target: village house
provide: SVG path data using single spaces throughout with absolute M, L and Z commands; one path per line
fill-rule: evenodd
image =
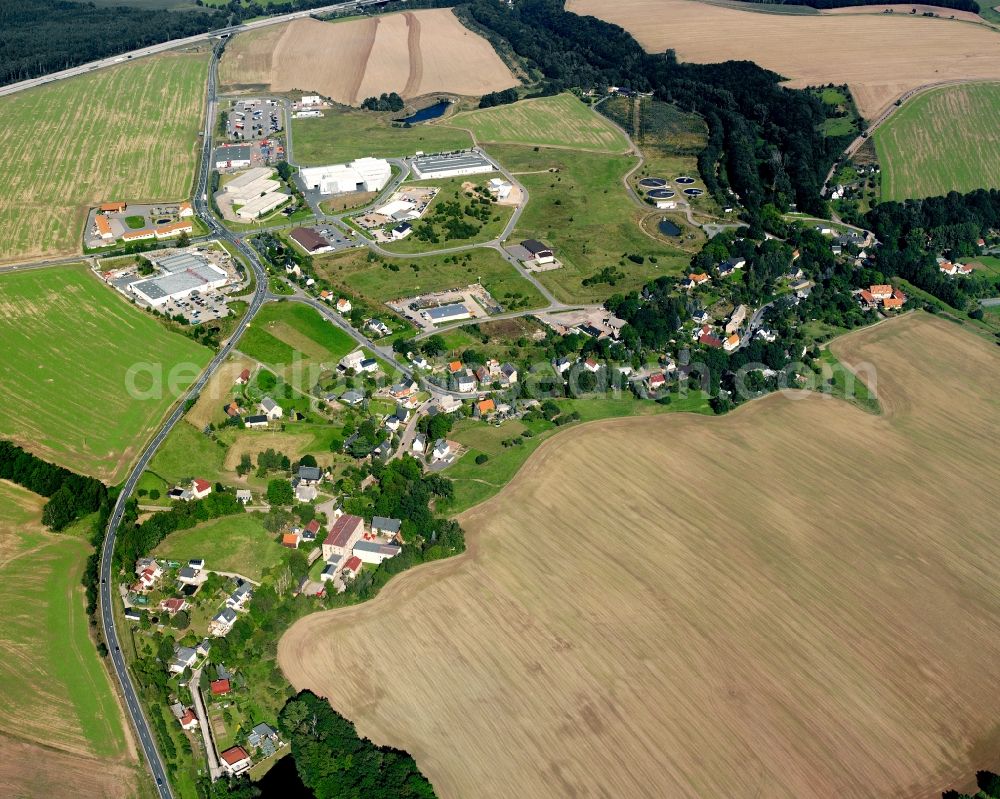
M 262 415 L 252 415 L 245 418 L 244 422 L 244 426 L 249 429 L 253 429 L 266 428 L 269 424 L 268 416 L 260 414 Z
M 412 395 L 417 389 L 417 384 L 413 381 L 409 379 L 405 379 L 399 383 L 393 385 L 390 390 L 391 395 L 396 399 L 404 399 Z
M 283 533 L 281 544 L 286 548 L 297 549 L 301 540 L 301 533 L 294 531 L 290 532 Z
M 496 405 L 493 399 L 486 399 L 477 403 L 475 407 L 475 414 L 482 418 L 490 416 L 496 412 Z
M 236 611 L 229 607 L 222 609 L 213 617 L 208 626 L 208 630 L 210 634 L 216 637 L 222 637 L 226 635 L 230 632 L 238 617 Z
M 422 433 L 417 433 L 415 436 L 411 445 L 411 452 L 416 455 L 423 454 L 426 448 L 426 436 Z
M 664 374 L 660 373 L 654 373 L 648 377 L 648 385 L 650 390 L 654 392 L 662 388 L 666 383 L 666 378 Z
M 423 356 L 418 353 L 411 353 L 406 354 L 410 360 L 412 365 L 416 368 L 424 370 L 428 370 L 430 366 L 428 362 Z
M 456 375 L 456 390 L 463 393 L 467 393 L 475 391 L 477 387 L 477 383 L 475 377 L 470 373 Z
M 432 460 L 436 462 L 445 459 L 451 455 L 451 448 L 449 442 L 443 438 L 436 441 L 432 454 Z
M 191 492 L 192 496 L 196 501 L 204 498 L 212 492 L 212 486 L 210 482 L 200 478 L 197 478 L 192 481 Z
M 138 560 L 135 569 L 138 579 L 139 584 L 142 588 L 147 590 L 152 587 L 163 574 L 163 570 L 156 560 L 152 558 L 145 557 Z
M 321 528 L 319 520 L 313 518 L 306 526 L 302 532 L 302 541 L 311 541 L 315 540 Z
M 723 341 L 713 334 L 709 333 L 699 335 L 698 340 L 699 344 L 713 348 L 719 348 L 723 346 Z
M 242 610 L 252 597 L 252 584 L 243 581 L 238 587 L 226 600 L 226 606 L 235 610 Z
M 897 310 L 903 307 L 906 301 L 907 297 L 902 291 L 895 290 L 892 295 L 882 301 L 882 306 L 884 310 Z
M 189 647 L 179 646 L 174 649 L 174 657 L 168 665 L 168 671 L 179 674 L 194 664 L 197 658 L 197 653 L 195 649 Z
M 231 690 L 230 680 L 226 678 L 220 678 L 210 682 L 210 691 L 213 696 L 223 696 L 229 694 Z
M 374 373 L 378 371 L 379 367 L 377 360 L 373 358 L 366 358 L 360 362 L 359 371 L 366 373 Z
M 588 372 L 595 373 L 599 371 L 601 366 L 599 362 L 592 358 L 589 357 L 583 361 L 583 366 Z
M 220 765 L 222 769 L 232 776 L 237 776 L 250 768 L 252 764 L 250 757 L 246 751 L 240 746 L 235 746 L 226 750 L 220 754 Z
M 705 273 L 692 273 L 687 276 L 692 285 L 696 287 L 704 284 L 710 281 L 710 276 Z
M 249 368 L 244 368 L 237 377 L 235 381 L 236 385 L 244 385 L 248 383 L 251 377 L 251 373 Z
M 362 540 L 356 542 L 353 547 L 353 555 L 365 563 L 378 564 L 399 554 L 402 550 L 401 546 L 390 544 L 384 544 L 374 541 L 366 541 Z
M 500 382 L 505 386 L 509 386 L 518 383 L 518 369 L 512 364 L 508 363 L 504 363 L 499 367 L 500 377 Z
M 322 478 L 322 471 L 320 467 L 316 466 L 310 466 L 300 465 L 297 470 L 297 479 L 300 484 L 311 485 L 315 485 L 321 482 Z
M 344 564 L 342 572 L 342 577 L 346 580 L 355 577 L 360 571 L 363 566 L 362 560 L 356 556 L 351 556 Z
M 725 327 L 725 331 L 727 335 L 731 335 L 737 332 L 746 319 L 747 311 L 747 305 L 740 304 L 733 312 Z
M 169 598 L 161 601 L 159 605 L 160 609 L 172 616 L 181 611 L 187 609 L 188 604 L 184 598 Z
M 197 717 L 192 709 L 188 708 L 178 719 L 180 725 L 183 730 L 188 731 L 198 728 L 199 724 Z
M 711 318 L 707 311 L 700 309 L 692 313 L 691 317 L 694 322 L 699 325 L 703 325 L 709 322 Z
M 261 723 L 254 726 L 247 737 L 247 744 L 255 749 L 259 749 L 264 756 L 268 757 L 274 753 L 279 742 L 278 732 L 265 723 Z
M 559 374 L 563 374 L 571 368 L 573 363 L 568 357 L 560 357 L 554 361 L 553 366 Z
M 178 582 L 187 585 L 200 585 L 205 579 L 200 570 L 189 565 L 181 568 L 178 572 L 177 577 Z
M 883 284 L 879 284 L 875 285 L 871 285 L 869 290 L 873 298 L 880 302 L 891 297 L 893 292 L 893 289 L 891 285 Z
M 179 487 L 174 487 L 167 492 L 167 497 L 172 501 L 190 501 L 193 497 L 191 490 Z
M 372 534 L 386 536 L 392 539 L 399 534 L 401 526 L 401 520 L 395 518 L 376 516 L 372 518 L 371 527 Z
M 364 353 L 360 350 L 355 350 L 342 358 L 339 363 L 340 367 L 345 370 L 352 370 L 356 372 L 360 370 L 361 364 L 365 359 Z
M 283 409 L 271 398 L 266 396 L 259 402 L 258 407 L 263 415 L 270 421 L 283 418 Z
M 252 494 L 250 490 L 246 489 L 237 489 L 236 493 L 236 497 L 237 501 L 244 505 L 246 505 L 250 503 L 252 499 Z
M 726 338 L 723 344 L 723 349 L 728 352 L 731 352 L 737 349 L 740 345 L 740 339 L 739 335 L 734 333 Z
M 342 297 L 338 299 L 335 306 L 337 311 L 342 314 L 347 314 L 351 312 L 352 308 L 352 304 L 350 300 Z
M 329 562 L 332 557 L 343 557 L 349 554 L 354 544 L 360 539 L 364 532 L 364 521 L 360 517 L 346 514 L 337 519 L 330 528 L 327 536 L 322 545 L 323 559 Z

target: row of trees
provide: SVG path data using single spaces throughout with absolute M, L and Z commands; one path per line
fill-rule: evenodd
M 780 76 L 749 62 L 727 62 L 719 64 L 690 64 L 678 62 L 673 52 L 648 55 L 630 34 L 616 25 L 564 11 L 561 0 L 524 0 L 510 7 L 487 0 L 472 0 L 465 8 L 477 24 L 506 39 L 519 56 L 532 62 L 545 76 L 546 91 L 555 92 L 574 87 L 602 89 L 610 84 L 655 93 L 655 97 L 701 115 L 709 125 L 708 143 L 699 155 L 699 170 L 710 191 L 726 203 L 731 189 L 752 212 L 769 202 L 783 208 L 794 201 L 802 211 L 820 212 L 823 204 L 818 194 L 828 168 L 851 136 L 825 137 L 819 128 L 828 114 L 820 99 L 810 92 L 790 90 L 779 86 Z
M 820 9 L 874 5 L 885 6 L 884 0 L 781 0 L 779 1 L 789 5 L 800 5 Z M 979 4 L 974 0 L 934 0 L 933 5 L 941 7 L 967 11 L 978 14 L 980 10 Z M 754 3 L 771 3 L 775 0 L 741 0 L 741 2 Z
M 430 783 L 421 773 L 412 757 L 404 751 L 374 744 L 370 739 L 359 736 L 353 723 L 333 710 L 327 700 L 307 691 L 302 691 L 287 702 L 279 715 L 279 725 L 284 736 L 291 744 L 300 778 L 317 799 L 338 799 L 342 797 L 364 796 L 368 799 L 413 799 L 434 797 L 435 793 Z
M 201 522 L 220 517 L 245 512 L 244 506 L 237 500 L 234 492 L 224 490 L 222 486 L 217 484 L 214 491 L 203 499 L 176 503 L 167 511 L 155 513 L 140 525 L 135 524 L 138 514 L 137 501 L 129 500 L 115 544 L 115 563 L 118 568 L 130 570 L 138 558 L 148 555 L 166 536 L 175 531 L 190 528 Z
M 66 469 L 44 461 L 8 441 L 0 440 L 0 478 L 12 481 L 49 500 L 43 510 L 43 524 L 58 532 L 74 521 L 99 509 L 107 497 L 107 490 L 103 483 L 91 477 L 78 475 Z
M 387 94 L 383 92 L 379 97 L 372 96 L 367 98 L 361 103 L 361 107 L 366 110 L 383 112 L 388 111 L 396 112 L 401 111 L 404 107 L 404 102 L 398 93 L 392 92 Z
M 216 10 L 176 12 L 132 6 L 98 7 L 91 3 L 70 2 L 66 0 L 22 0 L 16 3 L 3 3 L 0 13 L 0 84 L 16 82 L 131 50 L 209 31 L 226 25 L 227 15 Z
M 509 88 L 504 90 L 491 92 L 486 94 L 481 97 L 479 105 L 480 108 L 488 108 L 516 102 L 518 98 L 517 90 L 513 88 Z

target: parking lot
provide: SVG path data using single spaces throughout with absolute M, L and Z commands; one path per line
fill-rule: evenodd
M 168 301 L 162 308 L 163 313 L 171 317 L 179 315 L 183 317 L 192 325 L 205 323 L 227 317 L 229 313 L 225 295 L 215 291 L 203 293 L 195 291 L 183 299 Z
M 283 130 L 284 111 L 281 105 L 275 100 L 246 99 L 234 102 L 228 112 L 227 135 L 234 141 L 252 141 L 267 138 Z

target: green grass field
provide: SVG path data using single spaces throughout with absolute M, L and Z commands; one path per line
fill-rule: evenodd
M 411 295 L 467 286 L 479 280 L 504 307 L 531 308 L 547 305 L 541 294 L 495 251 L 490 249 L 476 249 L 450 256 L 429 256 L 406 260 L 405 256 L 391 261 L 369 261 L 365 252 L 355 252 L 316 260 L 317 269 L 330 281 L 377 303 Z M 389 265 L 399 268 L 393 272 Z
M 876 131 L 873 138 L 882 169 L 882 200 L 896 200 L 942 195 L 952 190 L 961 192 L 1000 186 L 1000 83 L 953 86 L 931 90 L 909 100 Z
M 0 608 L 0 646 L 5 654 L 0 660 L 0 700 L 4 708 L 0 731 L 68 751 L 86 753 L 103 758 L 117 759 L 126 756 L 126 743 L 119 710 L 106 673 L 90 637 L 81 577 L 91 547 L 84 539 L 69 534 L 55 535 L 42 530 L 40 520 L 41 498 L 12 484 L 0 482 Z
M 190 195 L 197 157 L 207 66 L 207 54 L 162 54 L 0 98 L 0 137 L 11 149 L 4 181 L 0 185 L 0 262 L 80 252 L 87 207 L 107 200 L 160 201 L 184 199 Z
M 170 332 L 150 315 L 137 310 L 81 266 L 62 266 L 27 272 L 15 272 L 0 277 L 0 343 L 2 347 L 5 394 L 11 410 L 0 419 L 0 434 L 61 465 L 117 483 L 174 401 L 194 380 L 212 356 L 208 349 L 179 334 Z
M 279 302 L 265 305 L 258 314 L 239 343 L 239 349 L 245 354 L 269 365 L 300 389 L 309 387 L 294 377 L 295 371 L 331 367 L 355 347 L 354 341 L 340 329 L 325 319 L 314 309 L 300 303 Z
M 321 118 L 294 119 L 292 123 L 293 149 L 295 161 L 304 166 L 346 162 L 363 156 L 392 157 L 411 155 L 417 151 L 436 152 L 468 148 L 473 144 L 468 132 L 442 126 L 419 124 L 409 128 L 391 127 L 389 115 L 358 111 L 333 109 L 325 111 L 325 116 Z
M 620 153 L 629 150 L 629 144 L 625 137 L 599 114 L 569 93 L 521 101 L 513 104 L 460 113 L 443 124 L 471 129 L 479 142 L 487 142 L 555 146 L 584 150 Z
M 622 183 L 623 176 L 635 163 L 635 157 L 556 149 L 535 149 L 521 146 L 497 145 L 490 149 L 519 179 L 529 191 L 530 199 L 512 237 L 513 241 L 535 237 L 553 246 L 564 268 L 539 274 L 539 279 L 561 299 L 570 302 L 601 302 L 613 293 L 635 289 L 659 275 L 679 273 L 689 262 L 691 256 L 643 233 L 637 224 L 644 212 L 630 200 Z M 588 287 L 581 282 L 606 268 L 611 267 L 623 275 L 613 287 L 605 282 Z M 646 259 L 641 265 L 623 259 L 626 253 L 641 255 Z
M 498 172 L 445 180 L 422 181 L 403 184 L 403 187 L 414 185 L 437 186 L 441 189 L 431 202 L 422 219 L 414 222 L 414 226 L 419 228 L 422 223 L 426 221 L 434 225 L 439 241 L 435 243 L 417 238 L 414 234 L 398 242 L 383 244 L 384 249 L 401 254 L 410 254 L 489 241 L 497 238 L 505 228 L 514 210 L 513 206 L 494 204 L 491 209 L 491 217 L 474 236 L 459 238 L 448 238 L 442 225 L 434 222 L 433 215 L 436 207 L 443 203 L 456 202 L 463 206 L 469 205 L 471 201 L 462 189 L 463 183 L 471 182 L 480 186 L 485 185 L 490 178 L 498 177 Z M 464 221 L 479 225 L 480 221 L 467 217 L 463 217 Z
M 209 521 L 190 529 L 172 533 L 154 550 L 153 555 L 183 562 L 196 557 L 205 558 L 207 568 L 220 571 L 235 572 L 255 580 L 260 580 L 264 568 L 277 564 L 285 552 L 284 548 L 277 542 L 276 537 L 264 529 L 259 519 L 254 514 L 243 514 Z

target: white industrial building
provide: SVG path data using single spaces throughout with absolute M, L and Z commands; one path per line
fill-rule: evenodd
M 241 206 L 236 212 L 236 216 L 242 219 L 253 220 L 277 208 L 289 199 L 289 195 L 279 191 L 281 183 L 272 177 L 273 171 L 269 168 L 254 168 L 240 175 L 225 185 L 222 190 L 234 206 Z
M 252 148 L 250 145 L 234 145 L 222 145 L 216 149 L 214 160 L 216 169 L 221 171 L 236 169 L 251 166 Z
M 481 153 L 473 150 L 446 154 L 424 155 L 419 155 L 412 160 L 411 165 L 416 177 L 423 179 L 433 179 L 492 172 L 497 170 L 496 166 L 491 160 Z
M 500 178 L 493 178 L 489 180 L 488 189 L 495 195 L 498 200 L 502 201 L 508 199 L 513 188 L 512 184 Z
M 421 315 L 429 322 L 433 324 L 440 324 L 450 322 L 463 320 L 472 318 L 472 314 L 464 304 L 457 303 L 430 308 L 421 311 Z
M 130 284 L 128 288 L 138 298 L 154 308 L 161 306 L 172 300 L 184 299 L 194 291 L 206 291 L 226 285 L 230 281 L 227 273 L 200 255 L 184 252 L 157 260 L 153 263 L 162 272 L 157 276 Z
M 387 160 L 365 157 L 346 164 L 339 164 L 301 169 L 299 174 L 304 186 L 308 190 L 317 190 L 322 194 L 337 194 L 351 192 L 371 192 L 380 191 L 391 179 L 391 166 Z

